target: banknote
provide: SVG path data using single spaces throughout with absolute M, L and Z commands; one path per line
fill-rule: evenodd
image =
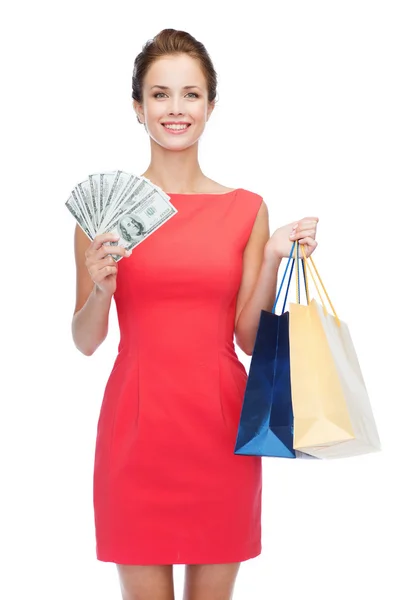
M 74 190 L 66 203 L 67 207 L 82 229 L 91 240 L 93 240 L 95 236 L 95 232 L 91 231 L 85 219 L 81 209 L 77 203 Z
M 175 208 L 163 198 L 158 190 L 152 189 L 143 197 L 135 199 L 135 190 L 133 193 L 119 209 L 116 214 L 103 232 L 109 232 L 119 236 L 119 240 L 110 244 L 122 246 L 129 250 L 132 249 L 140 243 L 147 237 L 155 231 L 177 212 Z M 122 257 L 111 254 L 116 261 Z
M 144 177 L 118 170 L 106 172 L 90 174 L 87 179 L 78 183 L 73 189 L 65 204 L 85 234 L 92 240 L 101 233 L 113 233 L 119 236 L 119 240 L 110 244 L 122 246 L 128 249 L 132 249 L 154 232 L 177 213 L 177 209 L 172 205 L 170 197 L 160 188 Z M 115 255 L 111 252 L 112 257 L 117 261 L 122 257 Z

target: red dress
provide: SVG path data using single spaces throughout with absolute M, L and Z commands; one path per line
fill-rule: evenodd
M 131 256 L 119 262 L 115 299 L 121 336 L 117 356 L 108 380 L 98 420 L 93 483 L 97 558 L 102 561 L 135 565 L 180 564 L 204 564 L 240 562 L 261 554 L 261 506 L 262 480 L 261 457 L 234 455 L 235 444 L 247 375 L 233 348 L 236 300 L 241 280 L 243 254 L 262 200 L 261 196 L 247 190 L 239 189 L 224 194 L 170 194 L 171 200 L 179 212 L 134 249 Z

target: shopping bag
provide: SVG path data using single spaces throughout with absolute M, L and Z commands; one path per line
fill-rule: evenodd
M 285 310 L 295 259 L 292 260 L 293 244 L 272 311 L 270 312 L 262 310 L 249 370 L 234 453 L 244 455 L 281 457 L 286 458 L 295 458 L 296 454 L 293 448 L 293 417 L 291 395 L 289 341 L 289 313 Z M 281 315 L 274 314 L 290 264 L 291 267 Z
M 369 398 L 355 349 L 347 326 L 337 315 L 313 261 L 311 257 L 307 260 L 303 245 L 302 247 L 304 266 L 308 270 L 318 292 L 321 304 L 309 296 L 309 286 L 306 282 L 307 298 L 307 306 L 297 303 L 289 303 L 290 366 L 293 414 L 294 418 L 294 448 L 317 458 L 337 458 L 354 456 L 382 450 Z M 320 290 L 325 294 L 333 314 L 328 313 Z M 316 279 L 311 267 L 315 270 Z

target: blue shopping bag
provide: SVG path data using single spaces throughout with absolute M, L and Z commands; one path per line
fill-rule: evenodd
M 247 381 L 234 453 L 241 455 L 266 456 L 288 458 L 296 458 L 296 452 L 293 448 L 293 413 L 291 397 L 289 335 L 289 312 L 284 312 L 295 262 L 292 258 L 295 246 L 294 241 L 272 311 L 272 312 L 262 310 Z M 290 264 L 291 267 L 281 315 L 274 314 Z M 297 268 L 297 294 L 299 303 L 299 272 Z M 297 244 L 297 267 L 299 266 L 299 244 Z M 304 265 L 302 267 L 306 285 L 306 277 Z

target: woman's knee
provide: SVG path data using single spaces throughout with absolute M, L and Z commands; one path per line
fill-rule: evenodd
M 236 579 L 241 563 L 237 563 L 197 565 L 187 565 L 186 570 L 183 600 L 232 600 Z
M 116 564 L 117 567 L 122 595 L 122 600 L 174 600 L 173 565 L 124 565 Z

